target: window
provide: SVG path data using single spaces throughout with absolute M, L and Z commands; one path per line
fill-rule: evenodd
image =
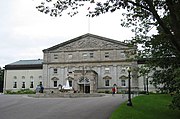
M 105 86 L 109 86 L 109 80 L 105 80 Z
M 30 88 L 34 88 L 34 82 L 32 80 L 30 83 Z
M 105 58 L 109 58 L 109 52 L 105 52 Z
M 69 80 L 69 86 L 72 87 L 72 80 Z
M 57 68 L 54 68 L 53 70 L 54 74 L 57 74 Z
M 13 85 L 13 88 L 17 88 L 17 82 L 15 81 Z
M 22 79 L 25 79 L 25 76 L 22 76 Z
M 87 59 L 87 53 L 83 53 L 83 59 Z
M 58 59 L 58 54 L 54 54 L 54 59 Z
M 25 88 L 25 82 L 22 82 L 22 88 Z
M 126 81 L 125 80 L 121 80 L 121 86 L 126 86 Z
M 68 54 L 68 59 L 72 59 L 72 54 Z
M 93 58 L 94 57 L 94 53 L 90 53 L 90 58 Z
M 57 87 L 57 81 L 54 81 L 54 87 Z
M 17 79 L 17 76 L 14 76 L 14 79 Z
M 105 68 L 105 73 L 110 73 L 110 68 L 108 67 Z
M 120 58 L 125 58 L 125 54 L 122 50 L 120 53 Z

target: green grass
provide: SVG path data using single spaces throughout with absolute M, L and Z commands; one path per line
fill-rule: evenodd
M 120 105 L 120 107 L 118 107 L 118 109 L 113 112 L 110 119 L 180 119 L 180 110 L 175 110 L 169 109 L 169 106 L 168 106 L 171 102 L 171 97 L 167 95 L 163 94 L 152 94 L 148 95 L 144 95 L 136 97 L 132 100 L 133 106 L 134 107 L 130 107 L 126 105 L 128 103 L 126 102 Z

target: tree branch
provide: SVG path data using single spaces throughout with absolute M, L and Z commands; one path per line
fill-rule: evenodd
M 159 24 L 163 29 L 165 33 L 169 35 L 171 37 L 172 43 L 178 51 L 180 54 L 180 47 L 177 41 L 172 33 L 169 28 L 165 25 L 160 17 L 155 9 L 154 5 L 153 4 L 152 0 L 144 0 L 149 6 L 149 8 L 151 12 Z

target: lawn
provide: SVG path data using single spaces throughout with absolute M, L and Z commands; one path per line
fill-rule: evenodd
M 127 102 L 124 103 L 119 106 L 118 109 L 115 110 L 115 112 L 113 112 L 110 119 L 180 119 L 180 110 L 175 110 L 169 109 L 168 105 L 169 105 L 171 101 L 171 97 L 169 95 L 161 94 L 152 94 L 148 95 L 144 95 L 136 97 L 132 99 L 133 107 L 126 106 Z

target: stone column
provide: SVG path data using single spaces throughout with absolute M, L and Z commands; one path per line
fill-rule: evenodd
M 91 79 L 90 82 L 90 93 L 94 93 L 94 80 Z

